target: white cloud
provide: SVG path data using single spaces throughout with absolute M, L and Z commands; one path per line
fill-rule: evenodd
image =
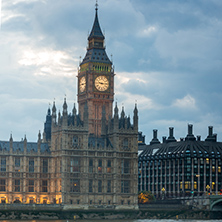
M 52 49 L 48 49 L 44 48 L 46 49 L 40 49 L 36 50 L 32 49 L 26 49 L 21 57 L 18 61 L 19 64 L 23 66 L 36 66 L 35 75 L 63 75 L 61 76 L 68 75 L 73 75 L 75 69 L 76 71 L 78 66 L 74 67 L 72 62 L 73 60 L 69 54 L 63 51 L 57 51 Z
M 157 27 L 153 26 L 149 26 L 145 28 L 139 32 L 139 36 L 144 37 L 148 37 L 155 33 L 156 31 L 157 33 Z
M 181 99 L 177 99 L 173 102 L 173 106 L 183 109 L 196 109 L 197 107 L 196 108 L 196 103 L 195 98 L 194 98 L 190 95 L 189 94 L 187 95 L 183 98 Z

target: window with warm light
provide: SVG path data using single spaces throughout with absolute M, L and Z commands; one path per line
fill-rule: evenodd
M 206 158 L 206 164 L 209 164 L 209 158 Z
M 16 172 L 20 172 L 20 159 L 21 158 L 17 157 L 15 159 L 15 170 Z
M 194 189 L 197 189 L 197 182 L 195 180 L 194 185 Z
M 107 160 L 107 173 L 111 173 L 111 160 Z
M 212 172 L 215 172 L 215 166 L 212 166 Z
M 102 160 L 100 158 L 98 161 L 98 173 L 102 173 Z
M 219 165 L 218 169 L 218 173 L 221 173 L 221 167 Z
M 70 192 L 80 192 L 80 180 L 78 179 L 70 179 Z

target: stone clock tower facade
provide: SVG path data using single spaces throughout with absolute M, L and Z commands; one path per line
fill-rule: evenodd
M 114 71 L 112 67 L 112 63 L 106 54 L 104 40 L 105 39 L 100 27 L 98 19 L 98 10 L 96 7 L 96 12 L 95 19 L 92 30 L 88 38 L 88 45 L 87 52 L 83 60 L 80 65 L 78 75 L 78 94 L 79 112 L 83 114 L 84 108 L 87 104 L 88 108 L 88 117 L 89 133 L 97 136 L 101 136 L 101 126 L 102 112 L 104 112 L 107 121 L 112 116 L 114 93 Z
M 113 111 L 114 89 L 114 73 L 112 63 L 106 54 L 104 42 L 104 36 L 101 30 L 98 19 L 98 10 L 96 6 L 95 18 L 91 33 L 88 37 L 88 45 L 87 52 L 79 67 L 78 74 L 78 112 L 74 104 L 71 112 L 69 111 L 67 102 L 65 97 L 61 113 L 57 110 L 55 100 L 52 109 L 48 109 L 44 129 L 43 138 L 38 133 L 38 143 L 28 143 L 26 138 L 20 142 L 13 142 L 12 136 L 8 142 L 0 141 L 0 157 L 1 161 L 0 186 L 0 203 L 11 203 L 16 202 L 42 204 L 62 204 L 61 206 L 64 210 L 75 209 L 138 209 L 138 111 L 136 105 L 133 112 L 133 122 L 130 117 L 125 115 L 123 106 L 120 113 L 116 103 Z

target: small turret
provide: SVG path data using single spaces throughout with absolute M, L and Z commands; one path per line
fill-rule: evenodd
M 12 154 L 13 148 L 13 141 L 12 134 L 11 132 L 9 141 L 10 143 L 10 151 Z
M 41 143 L 41 133 L 39 129 L 38 138 L 38 143 Z
M 58 118 L 58 124 L 61 125 L 61 114 L 59 109 Z
M 134 112 L 133 121 L 133 128 L 136 130 L 138 130 L 138 113 L 137 104 L 135 104 Z
M 63 117 L 66 117 L 68 115 L 67 108 L 66 98 L 64 98 L 63 111 Z
M 75 102 L 74 105 L 72 112 L 74 117 L 75 116 L 76 116 L 77 111 L 75 106 Z
M 125 116 L 124 107 L 122 106 L 121 119 L 124 119 Z
M 119 116 L 118 112 L 117 101 L 114 109 L 114 130 L 116 131 L 119 127 Z
M 55 125 L 56 123 L 56 118 L 57 118 L 56 114 L 56 110 L 55 101 L 53 102 L 52 113 L 52 121 Z
M 44 126 L 44 140 L 49 141 L 51 140 L 51 135 L 52 119 L 54 118 L 53 115 L 53 111 L 52 113 L 52 117 L 51 115 L 51 111 L 49 107 L 47 114 L 46 119 Z M 54 109 L 55 109 L 55 108 L 53 105 Z

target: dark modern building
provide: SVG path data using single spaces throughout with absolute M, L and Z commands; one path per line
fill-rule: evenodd
M 213 127 L 209 126 L 209 134 L 205 140 L 201 140 L 201 136 L 193 136 L 193 126 L 188 124 L 188 133 L 186 137 L 177 141 L 174 136 L 173 128 L 169 128 L 169 138 L 163 137 L 162 144 L 157 137 L 157 130 L 153 130 L 153 138 L 149 145 L 142 145 L 143 151 L 139 156 L 138 163 L 138 191 L 151 191 L 157 198 L 184 196 L 210 194 L 220 194 L 222 187 L 222 174 L 221 170 L 222 164 L 222 143 L 217 141 L 217 135 L 213 133 Z

